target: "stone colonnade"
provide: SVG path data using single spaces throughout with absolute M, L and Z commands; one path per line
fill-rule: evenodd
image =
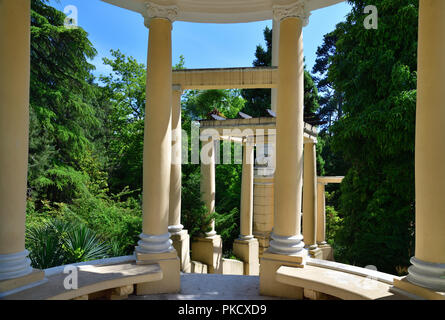
M 242 176 L 240 221 L 240 236 L 235 241 L 233 249 L 234 254 L 242 260 L 244 265 L 244 274 L 249 275 L 258 274 L 259 270 L 258 249 L 258 240 L 253 237 L 253 187 L 254 147 L 255 145 L 253 136 L 246 136 L 241 139 L 243 147 Z M 201 154 L 201 189 L 202 199 L 206 206 L 209 214 L 214 213 L 215 209 L 215 143 L 219 136 L 207 136 L 201 133 L 201 139 L 203 143 Z M 216 234 L 215 227 L 215 221 L 211 220 L 210 231 L 201 237 L 196 237 L 192 242 L 192 260 L 201 262 L 207 264 L 209 273 L 222 273 L 222 241 L 220 236 Z
M 445 218 L 442 194 L 445 188 L 445 136 L 442 131 L 445 126 L 445 101 L 441 95 L 445 70 L 445 2 L 441 0 L 420 0 L 419 16 L 418 69 L 418 86 L 416 128 L 416 249 L 407 279 L 414 287 L 445 291 Z M 25 232 L 26 188 L 28 148 L 28 125 L 30 57 L 30 0 L 0 1 L 0 102 L 0 291 L 36 281 L 24 246 Z M 276 91 L 277 130 L 274 226 L 269 249 L 263 255 L 260 266 L 260 294 L 303 298 L 303 289 L 279 283 L 275 280 L 276 270 L 282 265 L 301 267 L 305 253 L 300 221 L 303 168 L 303 52 L 302 30 L 310 14 L 305 8 L 305 1 L 288 6 L 274 6 L 274 19 L 280 22 L 278 45 L 278 87 Z M 143 228 L 135 253 L 138 264 L 159 263 L 164 276 L 162 280 L 148 284 L 138 284 L 136 294 L 176 292 L 180 289 L 180 263 L 169 235 L 170 195 L 172 174 L 171 160 L 172 156 L 171 132 L 172 122 L 172 107 L 171 31 L 177 12 L 177 6 L 162 6 L 148 2 L 144 12 L 149 33 L 147 85 L 146 129 L 144 141 Z M 178 226 L 174 220 L 170 226 Z

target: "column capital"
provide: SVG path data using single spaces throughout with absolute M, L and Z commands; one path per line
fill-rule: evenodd
M 178 15 L 178 7 L 174 5 L 168 5 L 170 6 L 156 4 L 150 1 L 145 1 L 145 9 L 143 14 L 144 18 L 144 24 L 148 29 L 150 24 L 151 19 L 155 18 L 159 18 L 166 19 L 173 23 Z
M 279 22 L 287 18 L 293 17 L 300 18 L 303 22 L 303 26 L 306 26 L 309 22 L 309 16 L 312 14 L 308 11 L 306 6 L 307 0 L 297 0 L 296 2 L 289 5 L 273 5 L 273 19 L 278 22 Z

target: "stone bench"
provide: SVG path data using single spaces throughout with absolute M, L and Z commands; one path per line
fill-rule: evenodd
M 304 288 L 306 290 L 331 296 L 345 300 L 365 300 L 388 299 L 403 299 L 389 290 L 393 287 L 390 277 L 399 278 L 390 275 L 363 268 L 353 267 L 353 270 L 343 269 L 342 264 L 334 263 L 331 267 L 330 262 L 324 261 L 318 265 L 318 259 L 311 259 L 301 268 L 282 266 L 276 271 L 276 280 L 281 283 Z
M 46 275 L 46 281 L 40 285 L 5 296 L 3 299 L 8 300 L 60 300 L 81 299 L 102 298 L 115 299 L 124 298 L 133 292 L 134 284 L 150 282 L 162 280 L 163 274 L 158 264 L 142 265 L 136 265 L 136 261 L 125 261 L 112 264 L 90 264 L 72 265 L 69 267 L 76 267 L 77 273 L 77 289 L 65 289 L 64 282 L 67 277 L 73 275 L 72 271 L 63 274 L 63 267 L 57 267 L 57 272 L 48 272 Z

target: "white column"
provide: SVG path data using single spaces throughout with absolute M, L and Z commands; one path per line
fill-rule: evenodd
M 303 132 L 304 128 L 303 117 L 304 88 L 303 41 L 302 27 L 306 24 L 309 15 L 304 9 L 304 5 L 298 4 L 294 5 L 274 7 L 274 14 L 280 21 L 279 56 L 279 64 L 277 98 L 276 138 L 276 155 L 274 215 L 274 227 L 271 236 L 269 251 L 273 253 L 288 254 L 294 254 L 300 252 L 304 246 L 301 233 L 301 212 L 303 157 Z
M 278 20 L 274 18 L 273 20 L 272 33 L 272 61 L 271 65 L 277 67 L 278 67 L 278 59 L 279 37 L 279 30 L 280 24 L 279 20 Z M 277 108 L 277 88 L 272 88 L 271 91 L 271 107 L 272 111 L 276 112 Z
M 182 92 L 181 87 L 173 87 L 172 104 L 172 160 L 171 164 L 170 187 L 169 219 L 169 225 L 168 229 L 171 234 L 178 234 L 183 230 L 183 226 L 181 223 L 181 189 L 182 171 L 181 167 L 182 159 L 182 144 L 181 105 L 181 98 Z
M 253 192 L 254 160 L 254 150 L 253 137 L 246 137 L 243 147 L 243 156 L 242 175 L 241 198 L 240 226 L 240 231 L 241 233 L 239 238 L 242 240 L 248 240 L 253 238 Z
M 445 59 L 445 0 L 419 0 L 418 71 L 416 121 L 415 168 L 416 214 L 415 233 L 415 257 L 410 258 L 412 265 L 408 270 L 409 274 L 407 278 L 411 283 L 438 291 L 445 291 L 445 208 L 444 204 L 445 182 L 445 109 L 444 89 Z
M 316 145 L 312 142 L 306 142 L 304 145 L 304 160 L 303 205 L 303 235 L 305 244 L 312 250 L 317 248 L 316 236 L 317 234 L 317 184 L 316 161 Z
M 30 0 L 25 0 L 0 1 L 0 280 L 12 279 L 26 275 L 32 272 L 28 252 L 25 248 L 25 232 L 28 150 L 29 112 L 30 45 Z
M 201 156 L 201 181 L 200 188 L 202 196 L 202 200 L 207 207 L 209 215 L 210 214 L 215 212 L 215 152 L 214 141 L 213 136 L 201 136 L 202 145 Z M 213 219 L 211 222 L 211 230 L 205 234 L 208 237 L 212 237 L 216 235 L 215 226 L 215 222 Z
M 176 7 L 160 6 L 150 3 L 146 9 L 145 23 L 149 30 L 149 36 L 147 70 L 147 96 L 144 139 L 143 186 L 143 232 L 136 248 L 136 253 L 159 253 L 174 251 L 168 230 L 171 159 L 171 121 L 172 99 L 172 57 L 171 36 L 172 24 L 177 12 Z
M 326 243 L 326 223 L 325 200 L 325 183 L 321 182 L 318 182 L 317 185 L 317 244 L 320 245 L 325 245 Z

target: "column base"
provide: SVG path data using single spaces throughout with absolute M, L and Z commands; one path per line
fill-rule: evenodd
M 208 273 L 215 273 L 222 274 L 222 240 L 220 235 L 215 235 L 211 237 L 198 237 L 194 238 L 191 244 L 191 252 L 192 250 L 191 258 L 193 261 L 197 261 L 206 264 L 208 267 Z
M 0 254 L 0 281 L 22 277 L 32 273 L 33 269 L 31 266 L 31 262 L 28 257 L 29 251 L 25 250 L 17 253 L 7 254 Z
M 136 260 L 136 264 L 159 264 L 163 274 L 162 280 L 151 282 L 136 284 L 136 295 L 158 294 L 165 293 L 176 293 L 180 291 L 180 261 L 176 251 L 174 248 L 172 251 L 163 253 L 145 253 L 135 252 Z
M 417 299 L 438 300 L 445 300 L 445 293 L 436 291 L 419 286 L 408 281 L 407 277 L 403 277 L 402 279 L 394 279 L 394 286 L 390 289 L 395 293 L 399 293 L 397 294 L 405 295 L 409 298 L 419 300 Z
M 171 235 L 172 244 L 178 254 L 179 260 L 180 258 L 181 271 L 187 273 L 191 272 L 190 249 L 190 237 L 186 229 L 179 232 Z
M 296 254 L 301 251 L 302 251 L 305 245 L 303 241 L 303 235 L 287 236 L 283 236 L 277 235 L 272 232 L 271 237 L 270 246 L 268 250 L 272 253 L 287 255 L 291 255 Z
M 260 261 L 260 294 L 262 295 L 286 298 L 302 300 L 304 296 L 304 288 L 302 288 L 284 284 L 276 281 L 276 272 L 279 267 L 283 266 L 298 267 L 303 268 L 305 263 L 305 259 L 307 256 L 307 251 L 303 250 L 297 254 L 290 255 L 276 254 L 266 250 L 264 253 Z
M 168 226 L 168 232 L 172 235 L 180 233 L 183 229 L 183 225 L 181 224 L 177 225 L 174 225 Z
M 23 276 L 11 279 L 3 280 L 0 281 L 0 298 L 29 288 L 42 283 L 46 281 L 45 277 L 45 273 L 43 270 L 33 269 L 31 273 Z
M 259 243 L 257 239 L 254 238 L 249 240 L 235 239 L 233 246 L 233 251 L 234 255 L 241 259 L 244 263 L 244 275 L 259 275 Z
M 170 233 L 159 235 L 149 235 L 142 233 L 139 236 L 141 240 L 138 241 L 138 246 L 136 246 L 135 251 L 138 253 L 149 254 L 153 254 L 169 252 L 173 250 L 172 242 L 170 239 Z
M 423 261 L 415 257 L 411 257 L 410 261 L 412 265 L 408 269 L 408 273 L 407 280 L 413 284 L 430 289 L 434 291 L 445 292 L 445 264 L 433 263 Z

